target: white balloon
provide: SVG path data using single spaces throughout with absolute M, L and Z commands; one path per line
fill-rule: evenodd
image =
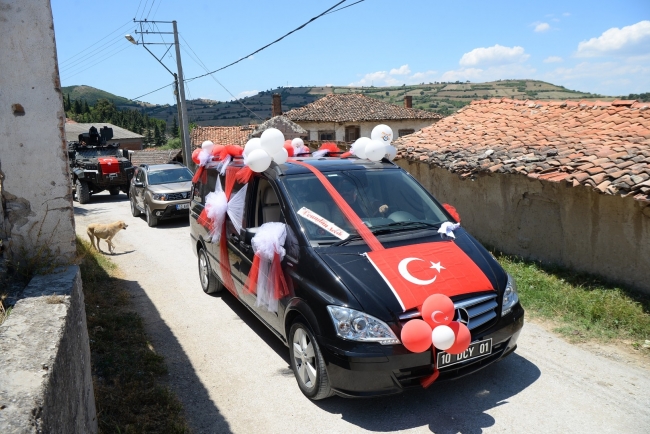
M 278 164 L 282 164 L 286 162 L 288 158 L 288 152 L 286 149 L 282 148 L 281 150 L 272 156 L 272 160 L 276 162 Z
M 372 161 L 379 161 L 383 158 L 387 151 L 386 147 L 387 147 L 386 143 L 379 140 L 371 140 L 369 144 L 365 148 L 366 159 L 367 158 Z
M 386 152 L 385 157 L 390 161 L 391 161 L 396 157 L 397 151 L 396 147 L 392 145 L 388 145 L 386 148 Z
M 267 152 L 262 149 L 253 150 L 247 157 L 246 161 L 251 170 L 255 172 L 262 172 L 269 168 L 272 160 L 271 156 Z
M 434 346 L 439 349 L 443 351 L 448 349 L 454 344 L 455 340 L 455 336 L 453 330 L 449 327 L 445 325 L 439 325 L 433 329 L 432 334 L 432 341 Z
M 259 138 L 251 138 L 246 144 L 244 148 L 244 154 L 247 155 L 254 150 L 259 149 L 261 149 L 261 139 Z
M 393 139 L 393 133 L 392 129 L 388 126 L 384 124 L 380 124 L 373 128 L 371 135 L 371 140 L 380 140 L 386 144 L 390 144 Z
M 212 141 L 208 140 L 205 141 L 201 143 L 203 144 L 201 145 L 202 149 L 206 150 L 209 152 L 211 151 L 214 146 L 214 144 Z
M 366 137 L 361 137 L 354 142 L 351 148 L 352 153 L 359 158 L 364 159 L 366 158 L 365 148 L 367 144 L 371 142 L 371 139 Z
M 304 145 L 304 141 L 300 138 L 294 138 L 291 142 L 292 147 L 298 149 L 302 149 L 302 148 Z
M 285 140 L 283 134 L 280 130 L 273 128 L 269 128 L 262 133 L 261 138 L 261 146 L 269 155 L 273 155 L 279 152 L 283 148 Z

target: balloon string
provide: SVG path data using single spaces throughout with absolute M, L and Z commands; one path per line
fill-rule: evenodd
M 434 368 L 432 375 L 422 378 L 420 381 L 421 386 L 426 389 L 434 383 L 438 377 L 440 373 L 440 372 L 437 368 L 437 364 L 435 346 L 432 346 L 433 360 L 433 370 Z

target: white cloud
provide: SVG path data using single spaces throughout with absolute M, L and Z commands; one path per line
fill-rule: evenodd
M 570 16 L 572 15 L 568 12 L 564 12 L 566 13 L 561 14 L 566 17 Z
M 536 25 L 534 31 L 537 32 L 544 32 L 550 29 L 550 25 L 549 24 L 544 22 L 545 23 L 540 23 Z
M 259 91 L 257 90 L 248 90 L 250 91 L 245 91 L 241 92 L 237 95 L 237 99 L 243 98 L 255 95 L 259 93 Z
M 390 71 L 390 75 L 406 75 L 410 74 L 411 70 L 409 68 L 408 64 L 404 64 L 406 65 L 402 65 L 400 68 L 396 69 L 391 69 Z
M 543 60 L 544 63 L 555 63 L 562 62 L 563 60 L 561 57 L 557 56 L 550 56 Z
M 511 47 L 505 47 L 497 44 L 493 46 L 485 48 L 477 48 L 463 55 L 459 62 L 461 66 L 467 67 L 501 65 L 523 62 L 529 58 L 529 55 L 524 53 L 524 48 L 519 46 Z
M 544 78 L 552 83 L 565 85 L 578 90 L 594 92 L 612 96 L 643 92 L 650 87 L 650 65 L 646 62 L 639 62 L 633 59 L 625 62 L 582 62 L 572 67 L 558 67 L 553 71 L 546 74 Z
M 650 52 L 650 21 L 644 20 L 632 25 L 624 27 L 620 29 L 615 27 L 607 30 L 601 36 L 585 41 L 579 42 L 577 53 L 577 57 L 594 57 L 604 55 L 629 54 L 633 53 L 640 54 L 645 54 Z

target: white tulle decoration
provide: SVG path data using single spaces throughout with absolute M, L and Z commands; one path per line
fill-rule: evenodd
M 260 262 L 256 293 L 257 293 L 256 306 L 262 306 L 271 312 L 277 312 L 278 308 L 278 300 L 273 297 L 273 276 L 272 269 L 274 256 L 277 253 L 282 261 L 285 254 L 284 244 L 287 236 L 286 227 L 284 223 L 272 222 L 268 222 L 259 227 L 256 234 L 251 241 L 255 254 L 260 256 Z
M 226 170 L 228 166 L 231 162 L 232 161 L 232 157 L 231 155 L 227 155 L 224 159 L 219 165 L 218 167 L 221 175 L 224 176 L 225 176 Z
M 235 229 L 236 233 L 240 233 L 242 226 L 245 204 L 246 193 L 248 185 L 249 184 L 245 184 L 236 194 L 232 196 L 228 202 L 227 213 Z
M 228 202 L 225 193 L 219 189 L 219 191 L 212 192 L 207 195 L 205 199 L 205 205 L 207 213 L 207 217 L 213 222 L 213 228 L 214 228 L 210 234 L 211 240 L 214 244 L 219 241 L 226 214 L 228 209 Z M 219 182 L 216 184 L 220 186 Z
M 329 152 L 329 151 L 325 149 L 326 150 L 318 150 L 312 153 L 312 157 L 318 158 L 326 156 Z
M 199 164 L 200 166 L 204 166 L 209 162 L 211 161 L 211 156 L 212 158 L 211 151 L 212 148 L 205 149 L 207 148 L 202 148 L 198 155 Z
M 453 232 L 454 231 L 460 227 L 460 223 L 444 222 L 438 230 L 437 232 L 445 235 L 452 238 L 456 238 Z

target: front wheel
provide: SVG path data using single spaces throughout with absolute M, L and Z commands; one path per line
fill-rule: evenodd
M 202 247 L 198 253 L 198 265 L 199 273 L 201 284 L 203 291 L 207 294 L 217 293 L 223 291 L 223 286 L 212 272 L 208 257 L 204 249 Z
M 77 199 L 80 204 L 87 204 L 90 200 L 90 191 L 88 183 L 84 181 L 78 180 L 77 179 L 75 187 Z
M 112 186 L 114 187 L 109 187 L 109 192 L 111 196 L 114 196 L 119 194 L 120 192 L 120 187 L 118 186 Z
M 135 203 L 135 198 L 132 196 L 130 199 L 130 206 L 132 214 L 132 216 L 137 217 L 141 216 L 141 212 L 137 207 Z
M 158 222 L 158 218 L 154 216 L 149 206 L 145 204 L 145 214 L 147 223 L 149 227 L 153 227 L 157 226 Z
M 290 341 L 290 357 L 291 367 L 300 388 L 304 395 L 313 400 L 319 400 L 329 397 L 333 395 L 321 351 L 310 328 L 301 320 L 297 320 L 292 326 L 289 333 Z

